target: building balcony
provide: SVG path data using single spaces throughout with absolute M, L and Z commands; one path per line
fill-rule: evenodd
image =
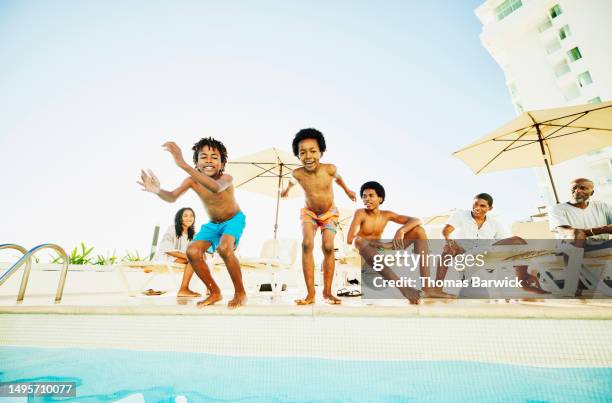
M 555 76 L 557 79 L 558 83 L 562 83 L 561 82 L 568 79 L 568 76 L 571 76 L 571 71 L 572 71 L 569 65 L 565 59 L 564 58 L 559 61 L 552 66 Z M 555 58 L 558 60 L 558 57 Z

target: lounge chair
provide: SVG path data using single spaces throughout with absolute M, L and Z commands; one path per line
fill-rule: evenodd
M 127 292 L 130 297 L 136 296 L 145 290 L 148 285 L 160 274 L 170 274 L 176 284 L 178 282 L 175 274 L 183 272 L 185 264 L 169 262 L 133 261 L 135 262 L 122 262 L 116 266 L 116 272 L 118 273 Z M 139 286 L 138 286 L 136 291 L 130 285 L 126 272 L 143 272 L 149 274 L 144 282 Z
M 516 277 L 515 266 L 528 266 L 531 273 L 536 274 L 539 279 L 542 289 L 554 295 L 565 296 L 572 287 L 577 288 L 579 280 L 578 275 L 568 272 L 563 280 L 559 278 L 553 278 L 542 269 L 545 267 L 563 269 L 564 263 L 558 253 L 558 245 L 526 244 L 524 245 L 496 245 L 488 248 L 485 260 L 485 267 L 469 270 L 468 275 L 479 277 L 484 280 L 502 280 L 506 277 L 511 278 Z M 483 289 L 460 289 L 460 296 L 467 297 L 505 299 L 545 297 L 545 294 L 538 294 L 520 289 L 489 288 Z M 572 246 L 572 250 L 563 249 L 571 259 L 571 265 L 577 264 L 581 253 Z
M 270 276 L 270 286 L 265 286 L 266 283 L 257 284 L 256 291 L 258 293 L 270 289 L 276 297 L 286 286 L 281 277 L 293 268 L 298 252 L 298 242 L 294 239 L 282 239 L 280 240 L 267 240 L 263 243 L 259 257 L 252 258 L 244 257 L 240 257 L 240 263 L 242 268 L 247 270 L 254 269 L 264 269 Z M 295 275 L 295 271 L 291 274 Z
M 549 255 L 544 258 L 536 258 L 529 264 L 535 268 L 542 287 L 553 294 L 566 297 L 575 297 L 577 291 L 588 290 L 593 293 L 598 292 L 606 296 L 612 296 L 612 248 L 584 252 L 584 249 L 577 248 L 568 243 L 564 243 L 561 254 Z M 573 268 L 580 268 L 579 271 Z
M 176 288 L 178 289 L 184 269 L 186 264 L 167 261 L 154 261 L 145 261 L 123 262 L 115 266 L 123 284 L 129 296 L 133 297 L 143 292 L 150 283 L 160 274 L 170 275 Z M 131 287 L 126 272 L 141 272 L 148 274 L 146 280 L 138 287 Z M 218 259 L 216 255 L 212 256 L 207 254 L 207 263 L 211 269 L 218 264 Z
M 579 274 L 581 282 L 585 284 L 586 288 L 590 290 L 597 291 L 608 297 L 612 297 L 612 248 L 590 251 L 585 251 L 582 262 L 582 267 Z

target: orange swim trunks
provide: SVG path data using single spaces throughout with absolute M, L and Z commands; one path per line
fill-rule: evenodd
M 339 217 L 339 213 L 338 209 L 334 205 L 330 210 L 320 215 L 318 215 L 309 209 L 307 208 L 301 208 L 301 220 L 302 224 L 307 223 L 312 223 L 323 231 L 324 229 L 330 230 L 336 233 L 338 224 Z

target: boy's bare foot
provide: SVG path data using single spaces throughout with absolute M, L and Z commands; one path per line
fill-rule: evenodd
M 454 299 L 458 298 L 455 295 L 449 294 L 443 291 L 442 288 L 433 287 L 431 288 L 423 288 L 424 297 L 435 298 L 439 298 Z
M 219 293 L 212 293 L 212 294 L 208 296 L 205 300 L 199 301 L 197 304 L 198 307 L 202 307 L 214 304 L 222 299 L 222 295 Z
M 296 299 L 294 302 L 298 305 L 306 305 L 313 304 L 315 301 L 315 294 L 308 294 L 305 298 L 301 299 Z
M 247 298 L 246 294 L 244 293 L 236 293 L 233 299 L 228 302 L 228 308 L 233 309 L 237 308 L 246 304 Z
M 410 287 L 403 287 L 399 289 L 403 296 L 409 300 L 410 304 L 418 304 L 420 299 L 420 291 L 417 289 Z
M 333 305 L 341 304 L 342 302 L 341 300 L 330 293 L 329 294 L 325 292 L 323 294 L 323 298 L 324 298 L 326 303 Z
M 522 289 L 529 292 L 537 294 L 549 294 L 551 293 L 540 288 L 528 285 L 523 285 Z
M 200 297 L 201 295 L 202 294 L 189 290 L 191 289 L 186 289 L 184 290 L 182 289 L 178 291 L 177 296 L 178 297 Z

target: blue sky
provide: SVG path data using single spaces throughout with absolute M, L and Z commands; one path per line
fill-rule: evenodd
M 29 247 L 42 242 L 56 242 L 68 249 L 82 240 L 100 253 L 114 249 L 147 251 L 154 224 L 169 225 L 177 208 L 187 205 L 195 207 L 198 225 L 207 220 L 197 198 L 189 194 L 172 206 L 140 190 L 136 182 L 140 167 L 153 168 L 167 190 L 179 184 L 184 175 L 160 147 L 165 140 L 175 140 L 185 151 L 202 136 L 215 136 L 226 144 L 231 158 L 274 146 L 289 150 L 293 134 L 303 127 L 316 127 L 326 135 L 329 148 L 322 161 L 335 163 L 350 187 L 357 191 L 366 180 L 378 180 L 387 188 L 386 208 L 414 216 L 427 216 L 455 208 L 468 208 L 475 193 L 488 192 L 495 198 L 495 212 L 510 221 L 526 217 L 541 203 L 533 170 L 510 171 L 476 176 L 451 153 L 516 116 L 500 69 L 479 42 L 480 24 L 473 11 L 482 1 L 316 1 L 312 2 L 284 1 L 104 1 L 4 1 L 0 1 L 0 168 L 3 194 L 0 210 L 0 242 L 17 242 Z M 255 251 L 272 230 L 274 200 L 238 191 L 237 197 L 249 220 L 244 237 L 246 252 Z M 299 237 L 299 199 L 281 203 L 281 236 Z M 335 196 L 339 205 L 352 205 L 337 187 Z

